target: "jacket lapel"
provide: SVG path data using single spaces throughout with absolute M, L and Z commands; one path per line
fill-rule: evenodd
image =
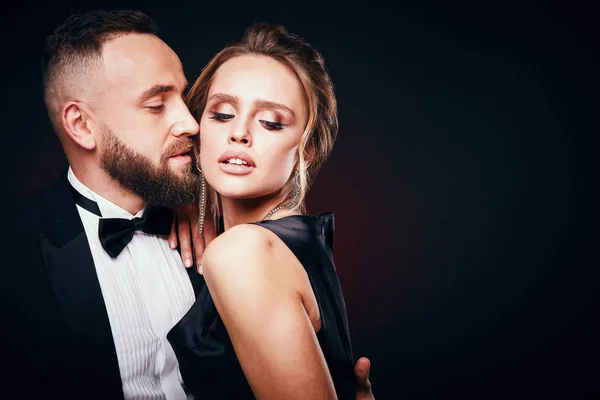
M 65 173 L 58 182 L 47 192 L 42 204 L 42 233 L 40 244 L 47 272 L 66 323 L 73 336 L 74 346 L 85 355 L 82 358 L 100 383 L 102 390 L 107 392 L 107 398 L 123 399 L 123 394 L 117 357 L 107 312 L 87 238 L 75 204 L 71 196 L 67 178 Z

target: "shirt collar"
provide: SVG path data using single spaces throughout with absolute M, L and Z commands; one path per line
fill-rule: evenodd
M 145 206 L 134 215 L 93 191 L 87 187 L 77 179 L 70 166 L 69 165 L 67 176 L 70 183 L 81 195 L 97 203 L 103 218 L 117 218 L 132 219 L 135 217 L 141 217 L 145 209 Z

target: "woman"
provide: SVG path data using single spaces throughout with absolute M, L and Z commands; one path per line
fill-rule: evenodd
M 189 107 L 200 122 L 199 171 L 206 181 L 200 206 L 200 231 L 205 219 L 222 215 L 224 232 L 211 242 L 204 252 L 202 264 L 206 285 L 192 308 L 168 335 L 179 361 L 182 376 L 191 393 L 198 399 L 228 398 L 307 399 L 355 398 L 353 360 L 344 302 L 332 258 L 333 215 L 328 213 L 317 216 L 304 215 L 304 199 L 309 182 L 331 151 L 337 131 L 337 107 L 332 85 L 320 54 L 302 40 L 278 26 L 256 24 L 249 28 L 241 41 L 226 47 L 209 62 L 187 96 Z M 211 197 L 215 206 L 206 211 L 204 197 Z

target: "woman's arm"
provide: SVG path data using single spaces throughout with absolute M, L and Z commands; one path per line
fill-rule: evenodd
M 260 399 L 336 399 L 335 389 L 315 332 L 314 312 L 310 311 L 310 302 L 305 299 L 306 285 L 310 288 L 305 271 L 289 249 L 271 232 L 261 227 L 250 225 L 239 225 L 229 230 L 214 240 L 205 252 L 203 263 L 205 279 L 214 302 L 227 330 L 244 373 L 256 397 Z

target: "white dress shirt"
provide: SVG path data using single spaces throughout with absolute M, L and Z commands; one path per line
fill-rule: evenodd
M 188 311 L 195 299 L 192 285 L 178 252 L 170 248 L 166 239 L 136 231 L 131 241 L 115 259 L 111 258 L 102 247 L 98 237 L 99 216 L 77 206 L 87 236 L 108 315 L 116 350 L 125 399 L 150 399 L 183 400 L 190 398 L 186 394 L 175 355 L 165 335 Z M 84 186 L 68 168 L 68 180 L 79 193 L 97 203 L 103 217 L 131 219 L 143 215 L 143 209 L 133 215 Z

